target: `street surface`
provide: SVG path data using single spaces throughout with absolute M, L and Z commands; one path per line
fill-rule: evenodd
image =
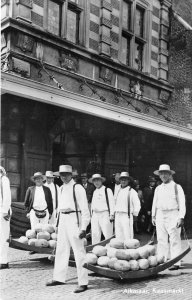
M 14 299 L 23 300 L 54 300 L 58 299 L 67 300 L 98 300 L 105 299 L 109 300 L 128 299 L 140 299 L 144 300 L 163 299 L 173 299 L 192 300 L 192 251 L 185 256 L 182 261 L 182 269 L 172 272 L 168 270 L 162 272 L 155 278 L 148 279 L 137 281 L 131 281 L 127 282 L 123 281 L 117 281 L 97 276 L 89 271 L 89 287 L 86 292 L 79 294 L 74 294 L 73 291 L 77 284 L 77 279 L 76 268 L 69 267 L 68 272 L 68 279 L 66 285 L 51 287 L 46 287 L 45 284 L 47 281 L 52 279 L 53 269 L 53 265 L 47 260 L 47 256 L 38 254 L 33 255 L 29 255 L 29 252 L 9 248 L 10 269 L 0 270 L 0 300 L 10 300 Z M 187 247 L 187 241 L 182 241 L 183 250 Z M 192 248 L 192 239 L 188 240 Z

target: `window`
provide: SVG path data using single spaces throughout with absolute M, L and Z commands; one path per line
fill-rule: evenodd
M 48 31 L 56 35 L 61 35 L 61 26 L 60 28 L 61 22 L 61 4 L 51 0 L 49 1 L 48 10 Z
M 144 10 L 138 7 L 136 7 L 135 22 L 135 34 L 140 37 L 143 37 L 144 29 Z
M 122 63 L 132 67 L 140 71 L 144 70 L 143 69 L 143 59 L 145 46 L 146 42 L 145 37 L 145 26 L 144 28 L 145 20 L 145 10 L 147 9 L 138 4 L 140 1 L 123 0 L 122 5 L 122 22 L 121 55 L 121 59 Z
M 67 21 L 67 37 L 66 35 L 67 40 L 68 40 L 74 43 L 78 43 L 79 41 L 79 16 L 80 12 L 76 7 L 72 7 L 74 6 L 68 4 Z
M 129 30 L 130 32 L 131 28 L 131 3 L 126 1 L 123 1 L 123 7 L 122 22 L 122 26 L 124 30 Z
M 130 38 L 126 37 L 127 36 L 122 36 L 122 62 L 127 65 L 131 64 L 130 63 Z
M 63 38 L 65 38 L 69 41 L 75 43 L 79 43 L 79 28 L 80 20 L 82 9 L 79 5 L 80 1 L 76 0 L 70 0 L 66 1 L 62 0 L 46 0 L 48 5 L 44 7 L 47 7 L 47 24 L 45 24 L 46 27 L 49 32 L 55 35 L 60 36 Z
M 135 69 L 140 70 L 138 71 L 142 71 L 143 67 L 143 44 L 138 42 L 135 42 L 135 52 L 134 50 L 135 56 L 135 60 L 134 58 L 135 63 L 134 65 Z

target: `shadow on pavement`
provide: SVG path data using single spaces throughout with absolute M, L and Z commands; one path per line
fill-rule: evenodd
M 186 269 L 191 269 L 191 273 L 192 271 L 192 263 L 182 263 L 182 265 L 181 270 Z

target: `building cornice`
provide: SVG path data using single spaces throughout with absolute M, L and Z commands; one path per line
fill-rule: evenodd
M 64 90 L 60 90 L 57 88 L 44 84 L 40 83 L 11 74 L 2 72 L 2 82 L 1 86 L 2 94 L 5 93 L 11 94 L 33 100 L 53 105 L 91 115 L 118 122 L 152 131 L 185 140 L 192 141 L 192 130 L 185 127 L 173 124 L 154 117 L 151 117 L 142 113 L 138 113 L 132 110 L 117 106 L 113 104 L 103 103 L 101 100 L 93 99 L 89 97 Z

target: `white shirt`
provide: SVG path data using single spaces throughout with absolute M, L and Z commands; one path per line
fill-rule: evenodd
M 164 211 L 165 210 L 179 210 L 179 214 L 180 218 L 184 218 L 186 212 L 185 201 L 185 196 L 182 187 L 178 184 L 177 183 L 178 197 L 176 197 L 175 187 L 175 183 L 172 179 L 168 184 L 163 183 L 158 186 L 155 190 L 153 201 L 152 210 L 152 216 L 155 217 L 156 215 L 156 210 L 159 209 Z
M 45 196 L 44 191 L 42 186 L 36 186 L 35 189 L 34 200 L 33 204 L 33 208 L 37 210 L 45 210 L 47 207 L 47 203 L 45 199 Z
M 115 182 L 114 193 L 114 199 L 116 199 L 119 189 L 120 191 L 121 185 L 122 184 L 116 184 Z
M 0 179 L 1 180 L 0 189 L 0 213 L 7 213 L 11 206 L 11 195 L 10 182 L 8 178 L 8 177 L 3 175 Z
M 84 186 L 83 187 L 86 189 L 87 187 L 87 183 L 82 185 Z
M 93 211 L 100 212 L 104 211 L 108 211 L 108 209 L 105 192 L 105 186 L 101 186 L 101 188 L 96 188 L 94 191 L 92 200 L 91 209 Z M 114 203 L 115 205 L 113 194 L 111 189 L 107 188 L 108 198 L 109 201 L 110 215 L 114 215 Z
M 56 194 L 55 185 L 52 181 L 49 185 L 47 182 L 43 185 L 49 188 L 51 192 L 53 201 L 53 209 L 56 209 Z M 57 194 L 57 199 L 58 201 L 59 193 L 59 188 L 56 184 Z
M 124 188 L 120 188 L 116 200 L 115 208 L 115 212 L 124 212 L 128 213 L 128 192 L 130 192 L 130 213 L 134 215 L 134 216 L 138 216 L 139 212 L 141 207 L 139 197 L 138 199 L 138 194 L 135 190 L 131 188 L 131 191 L 129 186 L 128 186 Z
M 84 188 L 80 184 L 76 184 L 75 188 L 75 192 L 77 203 L 77 210 L 82 212 L 81 213 L 81 230 L 86 230 L 87 227 L 90 221 L 90 216 L 86 194 L 86 192 Z M 65 183 L 60 187 L 59 200 L 58 205 L 59 203 L 59 210 L 70 210 L 74 211 L 76 210 L 75 205 L 73 194 L 73 186 L 75 182 L 72 178 L 69 183 L 65 184 Z

